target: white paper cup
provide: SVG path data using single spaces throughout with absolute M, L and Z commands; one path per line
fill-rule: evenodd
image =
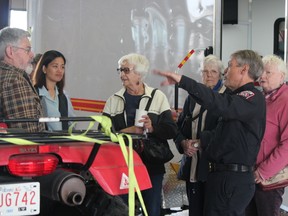
M 139 120 L 143 119 L 142 117 L 143 115 L 147 115 L 147 111 L 143 110 L 136 109 L 135 120 L 135 121 L 134 125 L 138 127 L 142 127 L 144 126 L 144 122 L 139 122 Z

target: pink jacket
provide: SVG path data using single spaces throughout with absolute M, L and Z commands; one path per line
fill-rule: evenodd
M 266 128 L 265 132 L 260 148 L 257 159 L 258 170 L 262 178 L 268 179 L 274 175 L 282 169 L 288 164 L 288 86 L 284 84 L 284 85 L 280 87 L 278 91 L 273 95 L 266 99 Z

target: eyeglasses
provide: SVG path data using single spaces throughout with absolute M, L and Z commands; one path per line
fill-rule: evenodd
M 32 48 L 33 47 L 29 47 L 25 48 L 16 46 L 11 46 L 17 49 L 19 49 L 23 50 L 28 54 L 31 52 Z
M 212 70 L 204 70 L 201 72 L 205 75 L 209 75 L 207 74 L 214 76 L 216 76 L 220 74 L 218 71 Z
M 271 71 L 266 71 L 264 70 L 262 74 L 263 75 L 261 76 L 266 75 L 267 78 L 268 76 L 268 78 L 272 76 L 272 75 L 276 73 Z
M 124 68 L 117 68 L 118 74 L 121 74 L 119 73 L 124 72 L 126 74 L 128 74 L 135 69 L 126 67 Z

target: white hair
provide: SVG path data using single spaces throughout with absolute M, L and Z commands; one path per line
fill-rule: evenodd
M 279 56 L 275 55 L 268 55 L 264 56 L 262 60 L 265 67 L 266 64 L 272 64 L 276 66 L 279 71 L 279 72 L 283 73 L 285 79 L 287 76 L 287 68 L 285 63 Z
M 202 68 L 203 66 L 203 70 L 205 65 L 216 65 L 218 69 L 220 80 L 224 72 L 224 66 L 222 62 L 217 56 L 213 55 L 209 55 L 205 57 L 203 63 Z
M 142 81 L 145 78 L 148 72 L 150 64 L 148 59 L 144 56 L 136 53 L 131 53 L 126 55 L 125 55 L 121 57 L 118 61 L 118 65 L 120 66 L 122 64 L 126 62 L 134 65 L 134 70 L 139 74 L 140 74 Z

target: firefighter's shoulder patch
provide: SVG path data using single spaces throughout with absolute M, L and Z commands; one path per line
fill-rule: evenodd
M 238 95 L 244 97 L 246 99 L 248 99 L 254 96 L 256 94 L 254 92 L 250 91 L 246 90 L 248 91 L 243 91 L 237 94 Z

